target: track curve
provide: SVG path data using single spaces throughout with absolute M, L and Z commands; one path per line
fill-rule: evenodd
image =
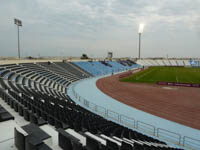
M 154 115 L 162 118 L 182 124 L 196 129 L 200 129 L 200 88 L 176 87 L 169 87 L 151 84 L 135 83 L 128 83 L 119 81 L 119 74 L 99 79 L 96 83 L 97 87 L 106 94 L 119 101 L 135 108 Z

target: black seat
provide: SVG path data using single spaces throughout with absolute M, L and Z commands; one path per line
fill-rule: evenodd
M 39 108 L 37 108 L 36 111 L 37 116 L 41 116 L 41 112 Z
M 36 113 L 36 107 L 32 105 L 31 108 L 32 112 L 35 113 Z
M 18 102 L 15 101 L 14 104 L 14 108 L 15 112 L 18 112 Z
M 65 150 L 84 150 L 83 146 L 82 145 L 79 141 L 80 140 L 66 132 L 62 129 L 58 129 L 57 131 L 59 132 L 59 146 Z
M 30 111 L 26 108 L 24 108 L 24 113 L 23 111 L 24 117 L 24 118 L 26 121 L 30 121 Z
M 52 150 L 50 147 L 43 143 L 43 144 L 40 145 L 37 150 Z
M 121 149 L 119 150 L 133 150 L 133 145 L 129 143 L 122 141 Z
M 55 120 L 55 127 L 58 128 L 64 128 L 62 126 L 62 122 L 56 119 Z
M 0 122 L 1 122 L 9 120 L 14 119 L 14 118 L 5 108 L 0 105 Z
M 84 150 L 84 149 L 81 143 L 76 139 L 74 139 L 76 140 L 72 139 L 73 150 Z
M 25 149 L 28 150 L 52 150 L 46 145 L 45 145 L 43 141 L 46 140 L 51 137 L 52 136 L 50 136 L 45 132 L 37 126 L 33 124 L 29 124 L 22 127 L 22 129 L 28 133 L 28 136 L 26 136 L 25 141 Z
M 20 104 L 18 104 L 18 112 L 20 116 L 21 116 L 25 115 L 23 113 L 24 107 Z
M 30 113 L 30 122 L 36 124 L 37 126 L 38 122 L 37 117 L 34 113 Z
M 2 108 L 0 104 L 0 114 L 8 112 L 3 108 L 3 106 Z
M 48 119 L 48 114 L 46 112 L 42 111 L 41 112 L 41 116 L 46 122 Z
M 142 144 L 141 144 L 134 142 L 134 150 L 145 150 Z
M 12 120 L 10 119 L 14 120 L 14 118 L 10 113 L 6 112 L 1 114 L 0 115 L 0 122 L 7 121 L 8 120 Z
M 43 118 L 40 117 L 36 119 L 39 119 L 37 121 L 37 125 L 40 126 L 47 124 L 47 120 L 46 122 Z
M 50 115 L 48 117 L 48 121 L 50 125 L 54 125 L 55 123 L 54 117 Z
M 8 99 L 7 104 L 11 106 L 10 107 L 14 109 L 14 100 L 13 100 L 9 98 Z
M 6 97 L 6 102 L 9 106 L 10 105 L 11 108 L 14 108 L 13 104 L 11 107 L 11 103 L 12 99 L 8 97 L 7 99 Z
M 70 138 L 71 138 L 70 135 L 63 130 L 62 129 L 58 129 L 59 135 L 59 140 L 58 138 L 59 142 L 59 146 L 63 149 L 66 150 L 64 149 L 69 150 L 73 150 L 73 148 Z
M 119 150 L 120 148 L 117 144 L 109 140 L 106 140 L 106 148 L 109 150 Z
M 15 146 L 20 150 L 25 150 L 25 135 L 19 131 L 15 128 L 14 131 L 15 142 Z
M 86 149 L 89 150 L 101 150 L 102 148 L 101 143 L 91 137 L 86 135 Z

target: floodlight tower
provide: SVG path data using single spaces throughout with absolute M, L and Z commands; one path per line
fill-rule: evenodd
M 14 23 L 17 25 L 18 39 L 18 57 L 20 60 L 20 45 L 19 32 L 19 27 L 22 26 L 22 21 L 18 19 L 14 19 Z
M 144 24 L 140 24 L 139 27 L 139 32 L 138 30 L 139 38 L 139 52 L 138 59 L 140 59 L 141 55 L 141 35 L 143 32 Z

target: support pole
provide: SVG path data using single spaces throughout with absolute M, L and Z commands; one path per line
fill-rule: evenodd
M 139 53 L 138 57 L 140 60 L 141 54 L 141 33 L 139 33 Z
M 17 25 L 18 35 L 18 57 L 20 60 L 20 45 L 19 32 L 19 25 Z

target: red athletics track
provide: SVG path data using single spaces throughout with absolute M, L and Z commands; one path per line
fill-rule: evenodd
M 99 89 L 106 94 L 119 101 L 135 108 L 160 117 L 182 124 L 196 129 L 200 129 L 200 88 L 183 87 L 179 87 L 173 86 L 173 87 L 157 85 L 152 84 L 134 83 L 127 83 L 119 81 L 119 75 L 115 75 L 109 77 L 103 78 L 98 80 L 96 84 Z

